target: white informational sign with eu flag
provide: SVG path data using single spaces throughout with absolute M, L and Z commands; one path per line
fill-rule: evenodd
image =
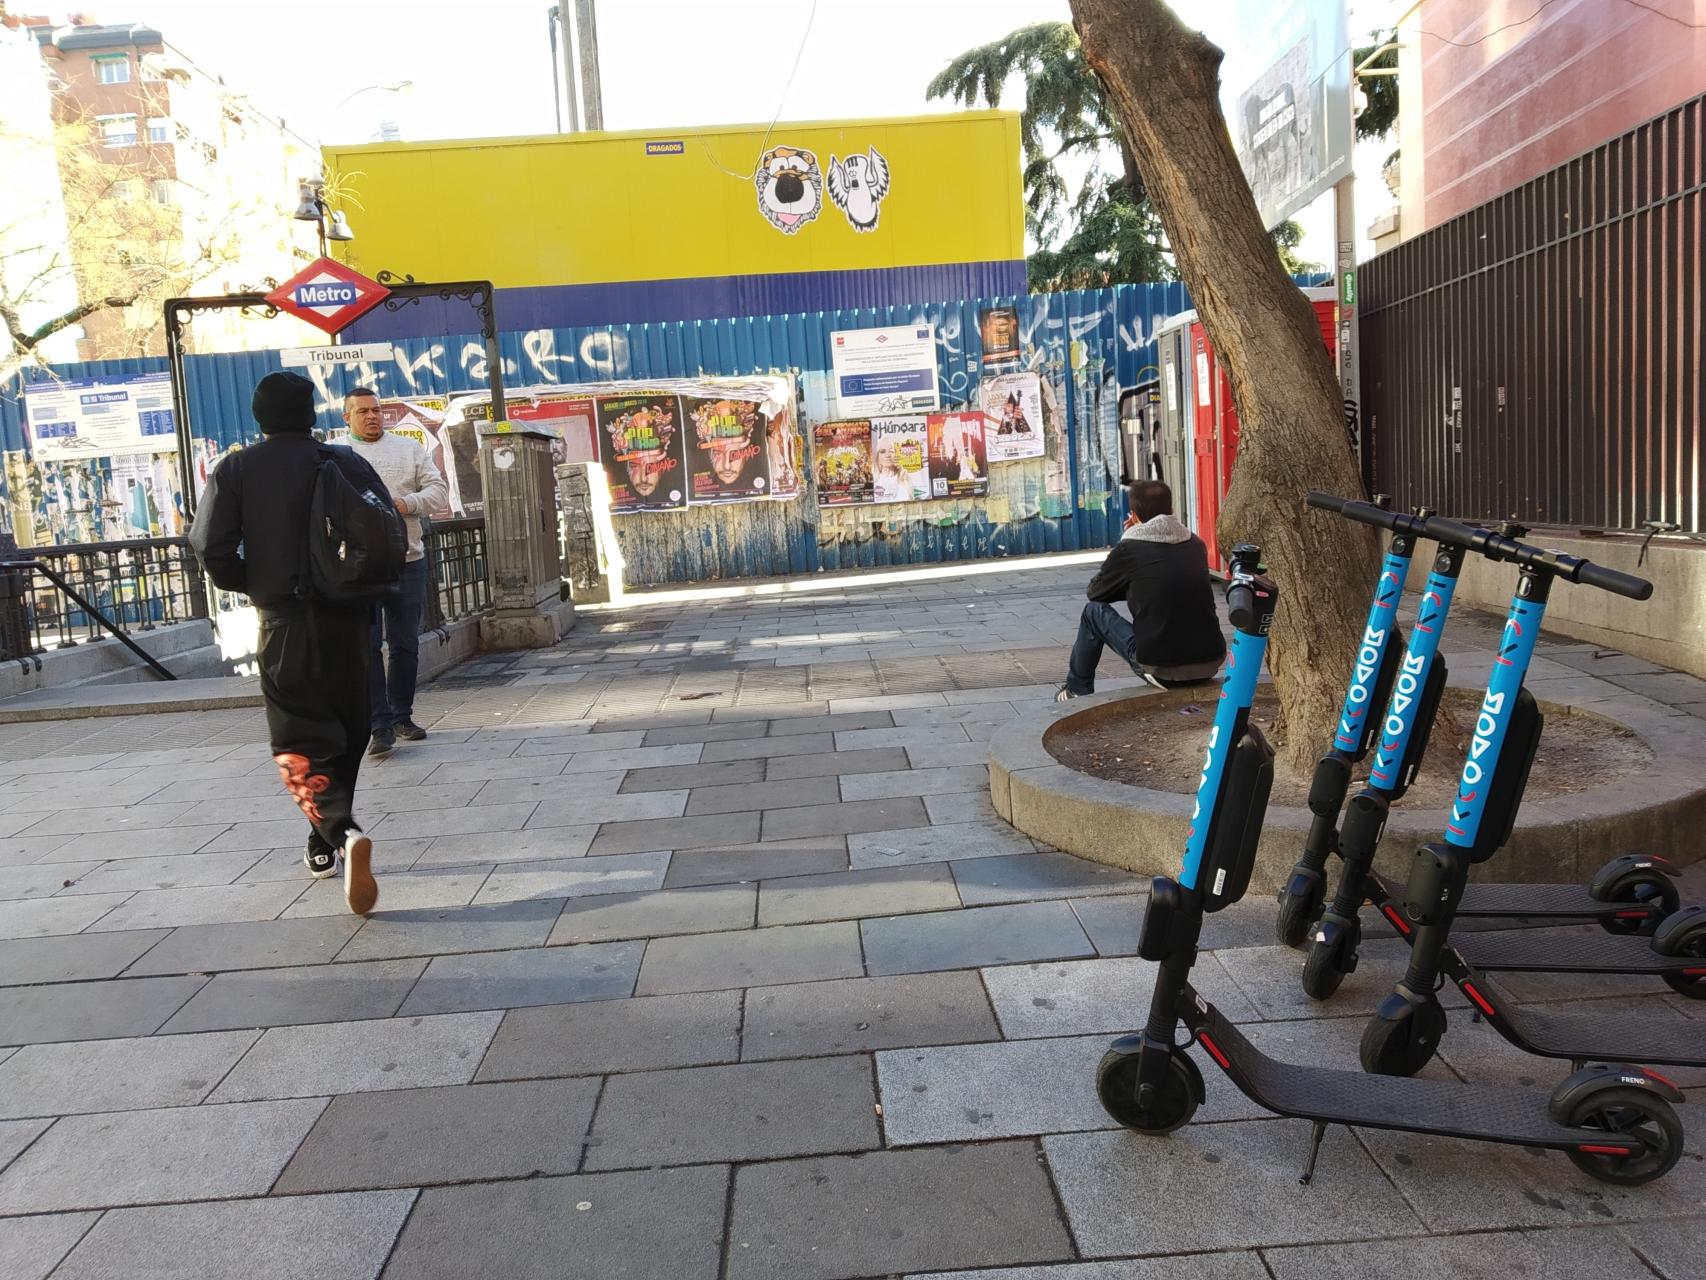
M 36 463 L 74 461 L 94 458 L 171 452 L 177 449 L 170 374 L 161 373 L 122 378 L 33 382 L 25 388 L 26 421 L 32 458 Z
M 1234 40 L 1229 42 L 1221 72 L 1222 106 L 1238 158 L 1266 227 L 1273 229 L 1352 172 L 1353 137 L 1347 8 L 1344 0 L 1234 0 Z
M 933 326 L 924 324 L 884 328 L 831 332 L 831 351 L 838 418 L 855 418 L 936 410 L 941 407 Z

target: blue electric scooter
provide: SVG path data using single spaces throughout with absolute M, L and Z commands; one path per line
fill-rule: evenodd
M 1314 1127 L 1301 1181 L 1310 1181 L 1326 1126 L 1334 1123 L 1449 1136 L 1563 1151 L 1577 1166 L 1599 1181 L 1635 1186 L 1665 1175 L 1683 1153 L 1683 1132 L 1672 1105 L 1684 1099 L 1674 1087 L 1638 1067 L 1598 1063 L 1576 1071 L 1548 1095 L 1535 1090 L 1412 1079 L 1280 1063 L 1261 1053 L 1189 983 L 1204 915 L 1240 900 L 1248 886 L 1272 778 L 1272 750 L 1249 717 L 1278 591 L 1259 570 L 1260 548 L 1243 543 L 1233 549 L 1227 597 L 1234 636 L 1178 880 L 1155 878 L 1140 940 L 1139 955 L 1159 965 L 1145 1030 L 1116 1040 L 1099 1065 L 1097 1087 L 1102 1106 L 1121 1125 L 1146 1134 L 1166 1135 L 1188 1122 L 1205 1097 L 1204 1081 L 1186 1048 L 1196 1042 L 1250 1099 L 1276 1114 L 1310 1119 Z M 1188 1032 L 1184 1045 L 1176 1039 L 1180 1025 Z

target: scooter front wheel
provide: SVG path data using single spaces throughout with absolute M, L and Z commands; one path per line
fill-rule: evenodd
M 1279 892 L 1276 925 L 1276 937 L 1281 944 L 1292 947 L 1300 946 L 1309 935 L 1311 927 L 1321 915 L 1323 903 L 1322 887 L 1312 880 L 1305 889 L 1297 885 L 1298 877 L 1294 874 L 1293 883 Z
M 1638 1139 L 1646 1149 L 1639 1155 L 1618 1155 L 1612 1150 L 1596 1152 L 1568 1151 L 1569 1158 L 1579 1169 L 1602 1182 L 1630 1187 L 1659 1179 L 1677 1163 L 1683 1151 L 1684 1129 L 1669 1103 L 1641 1089 L 1624 1086 L 1611 1086 L 1586 1094 L 1565 1120 L 1570 1126 L 1605 1131 L 1609 1140 L 1604 1147 L 1615 1148 L 1617 1137 Z
M 1336 992 L 1346 975 L 1341 945 L 1328 944 L 1317 940 L 1310 945 L 1302 975 L 1302 984 L 1305 994 L 1315 1000 L 1326 1000 Z
M 1146 1134 L 1158 1136 L 1173 1132 L 1191 1120 L 1203 1094 L 1203 1083 L 1199 1069 L 1183 1050 L 1175 1049 L 1169 1058 L 1167 1073 L 1143 1105 L 1138 1102 L 1138 1052 L 1113 1049 L 1105 1054 L 1098 1068 L 1097 1083 L 1098 1096 L 1106 1112 L 1122 1126 Z
M 1434 996 L 1413 1004 L 1397 993 L 1388 996 L 1366 1026 L 1359 1047 L 1359 1057 L 1365 1071 L 1375 1074 L 1411 1077 L 1431 1060 L 1446 1026 L 1446 1014 Z

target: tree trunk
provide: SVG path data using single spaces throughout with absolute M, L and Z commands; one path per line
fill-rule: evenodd
M 1191 297 L 1230 381 L 1241 425 L 1239 455 L 1217 532 L 1223 547 L 1235 541 L 1258 542 L 1281 592 L 1269 657 L 1282 712 L 1278 747 L 1292 766 L 1306 772 L 1313 757 L 1325 748 L 1350 675 L 1353 651 L 1378 567 L 1377 541 L 1371 529 L 1305 508 L 1302 495 L 1312 487 L 1343 495 L 1361 494 L 1359 470 L 1346 446 L 1339 389 L 1311 307 L 1284 272 L 1238 163 L 1218 101 L 1219 48 L 1178 20 L 1162 0 L 1070 0 L 1085 57 L 1102 81 L 1119 116 Z

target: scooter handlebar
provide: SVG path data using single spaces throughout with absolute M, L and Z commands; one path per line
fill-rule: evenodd
M 1650 581 L 1585 561 L 1580 566 L 1573 580 L 1579 583 L 1598 587 L 1618 595 L 1637 600 L 1647 600 L 1652 596 L 1654 588 Z

